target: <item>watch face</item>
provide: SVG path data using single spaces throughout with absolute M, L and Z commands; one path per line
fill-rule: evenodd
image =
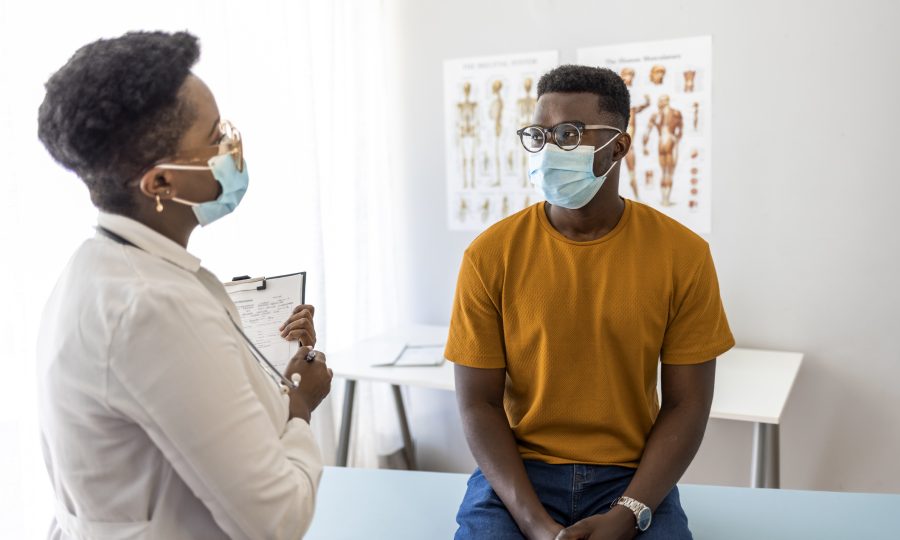
M 640 531 L 645 531 L 649 527 L 651 522 L 652 516 L 651 510 L 648 508 L 644 508 L 637 514 L 637 526 Z

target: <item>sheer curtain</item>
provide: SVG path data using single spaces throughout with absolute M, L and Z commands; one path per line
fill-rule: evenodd
M 404 229 L 390 203 L 397 190 L 388 137 L 383 3 L 346 0 L 323 2 L 277 0 L 262 2 L 164 0 L 140 4 L 96 0 L 52 3 L 0 0 L 0 183 L 0 281 L 3 285 L 0 331 L 0 538 L 35 538 L 44 535 L 51 513 L 51 494 L 40 451 L 36 413 L 34 351 L 38 321 L 43 304 L 68 257 L 92 232 L 96 213 L 80 180 L 53 163 L 36 138 L 36 116 L 46 78 L 83 43 L 133 30 L 189 30 L 201 39 L 202 55 L 195 72 L 212 88 L 223 116 L 233 121 L 243 134 L 252 184 L 238 212 L 195 234 L 189 249 L 223 280 L 240 274 L 261 275 L 306 270 L 308 274 L 307 300 L 315 304 L 320 350 L 333 351 L 393 326 L 398 320 L 400 265 L 395 245 Z M 377 414 L 385 401 L 380 388 L 361 387 L 357 421 L 364 424 L 352 451 L 354 465 L 375 466 L 378 454 L 387 454 L 400 445 L 390 410 Z M 327 459 L 333 459 L 336 415 L 332 403 L 339 403 L 342 385 L 336 380 L 331 401 L 323 404 L 312 422 Z

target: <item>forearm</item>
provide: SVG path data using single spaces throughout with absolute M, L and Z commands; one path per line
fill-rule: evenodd
M 505 413 L 502 407 L 485 403 L 462 407 L 465 433 L 470 448 L 483 474 L 506 507 L 522 531 L 528 536 L 532 530 L 552 527 L 555 523 L 540 502 L 528 477 Z
M 681 477 L 693 459 L 703 438 L 708 418 L 709 408 L 700 403 L 681 403 L 661 410 L 651 431 L 639 466 L 629 486 L 624 494 L 645 504 L 654 511 Z

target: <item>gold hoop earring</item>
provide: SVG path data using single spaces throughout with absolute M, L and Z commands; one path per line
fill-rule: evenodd
M 160 197 L 157 193 L 156 198 L 156 206 L 155 208 L 157 213 L 159 213 L 163 212 L 163 206 L 161 203 Z

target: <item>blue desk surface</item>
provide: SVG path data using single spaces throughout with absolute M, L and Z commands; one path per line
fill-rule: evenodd
M 900 538 L 900 495 L 841 493 L 680 485 L 682 503 L 688 515 L 692 531 L 697 540 L 718 539 L 735 540 Z M 413 540 L 452 538 L 456 528 L 455 515 L 466 488 L 467 475 L 439 473 L 337 468 L 325 468 L 321 483 L 315 519 L 306 538 L 312 540 L 372 539 Z

